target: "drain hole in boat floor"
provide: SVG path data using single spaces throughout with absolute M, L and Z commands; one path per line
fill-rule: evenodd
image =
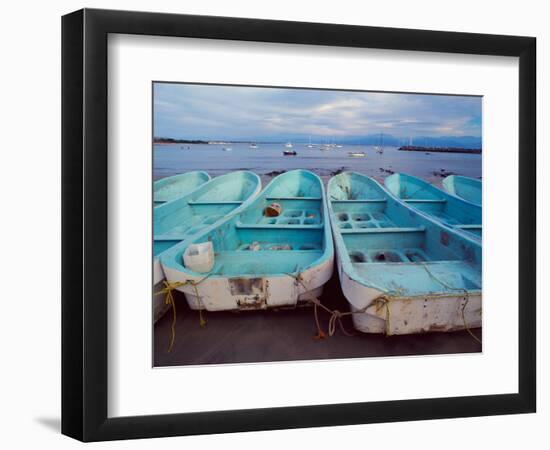
M 389 251 L 385 251 L 381 252 L 376 252 L 373 257 L 373 261 L 378 262 L 399 262 L 402 260 L 401 259 L 397 253 Z
M 358 263 L 366 262 L 366 258 L 364 254 L 360 252 L 351 252 L 350 255 L 351 261 L 354 262 L 360 262 Z
M 360 222 L 365 221 L 369 221 L 370 219 L 370 215 L 366 213 L 360 213 L 356 214 L 353 214 L 352 216 L 352 220 Z
M 347 213 L 342 213 L 338 214 L 338 220 L 341 221 L 348 221 L 349 219 L 349 217 Z

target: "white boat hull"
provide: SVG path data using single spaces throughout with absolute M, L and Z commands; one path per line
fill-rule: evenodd
M 153 290 L 153 323 L 155 323 L 169 310 L 171 306 L 165 303 L 165 294 L 158 293 L 164 288 L 164 283 L 155 283 Z
M 373 301 L 383 295 L 381 291 L 366 286 L 359 282 L 352 279 L 347 273 L 343 272 L 340 259 L 337 255 L 337 266 L 343 292 L 350 306 L 354 327 L 359 331 L 365 333 L 385 333 L 389 335 L 397 335 L 439 331 L 443 332 L 473 328 L 481 327 L 482 323 L 481 293 L 465 295 L 461 293 L 449 295 L 427 296 L 393 297 L 387 304 L 378 303 L 368 307 Z
M 282 275 L 259 277 L 248 276 L 238 277 L 219 277 L 205 278 L 201 276 L 193 276 L 165 267 L 166 276 L 170 283 L 190 281 L 196 283 L 195 287 L 189 283 L 176 289 L 184 293 L 190 308 L 195 310 L 202 309 L 209 311 L 242 310 L 255 310 L 273 308 L 285 306 L 295 306 L 300 302 L 306 302 L 321 295 L 325 283 L 331 278 L 333 270 L 333 258 L 329 258 L 324 262 L 301 273 L 300 282 L 290 275 Z

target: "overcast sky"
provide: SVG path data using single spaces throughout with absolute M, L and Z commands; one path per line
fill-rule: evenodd
M 283 140 L 306 138 L 339 139 L 382 133 L 402 138 L 421 136 L 481 136 L 481 97 L 336 91 L 299 89 L 264 88 L 158 83 L 154 85 L 154 136 L 186 139 Z

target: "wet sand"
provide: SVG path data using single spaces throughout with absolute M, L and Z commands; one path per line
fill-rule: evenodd
M 345 336 L 339 328 L 333 336 L 320 340 L 313 339 L 317 331 L 315 324 L 312 307 L 259 311 L 203 313 L 207 321 L 207 327 L 200 328 L 198 312 L 189 309 L 183 294 L 178 292 L 174 295 L 177 308 L 176 339 L 171 353 L 167 351 L 171 334 L 172 315 L 170 311 L 158 321 L 154 328 L 154 366 L 167 366 L 287 361 L 394 356 L 451 354 L 481 352 L 481 346 L 465 331 L 445 333 L 429 333 L 401 336 L 390 336 L 355 333 L 352 337 Z M 320 300 L 331 309 L 349 311 L 348 305 L 341 291 L 336 273 L 326 286 Z M 328 314 L 320 310 L 320 320 L 325 332 L 327 331 Z M 348 316 L 342 319 L 347 332 L 355 332 Z M 481 329 L 473 329 L 474 334 L 481 339 Z

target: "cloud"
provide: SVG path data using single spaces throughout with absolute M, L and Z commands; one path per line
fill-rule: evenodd
M 464 96 L 339 91 L 304 89 L 237 87 L 232 86 L 155 83 L 154 88 L 154 136 L 196 139 L 284 139 L 308 136 L 317 137 L 354 137 L 383 132 L 397 137 L 420 136 L 481 136 L 481 98 Z

